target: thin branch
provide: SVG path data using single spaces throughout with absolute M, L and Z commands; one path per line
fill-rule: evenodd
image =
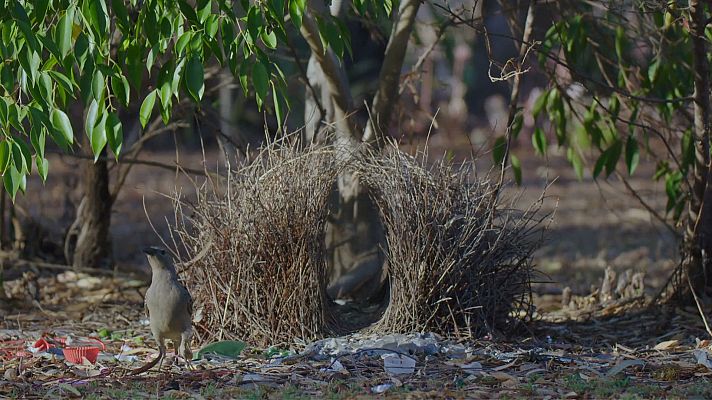
M 122 163 L 136 165 L 146 165 L 170 170 L 174 171 L 178 169 L 194 175 L 218 178 L 222 178 L 222 175 L 215 173 L 206 172 L 202 170 L 186 167 L 176 162 L 172 164 L 165 163 L 153 160 L 147 160 L 127 158 L 119 158 L 118 163 Z M 93 156 L 78 154 L 68 154 L 62 151 L 48 150 L 45 152 L 56 154 L 62 157 L 68 157 L 80 159 L 94 160 Z M 98 160 L 109 161 L 115 161 L 114 157 L 99 157 Z
M 605 83 L 591 77 L 583 74 L 572 67 L 565 61 L 550 52 L 543 51 L 537 47 L 537 52 L 544 55 L 548 59 L 559 65 L 567 69 L 572 75 L 576 79 L 590 82 L 599 87 L 616 93 L 629 99 L 643 102 L 663 104 L 683 102 L 692 100 L 693 96 L 687 96 L 671 99 L 665 99 L 659 98 L 638 96 L 631 93 L 618 87 L 608 85 Z M 468 20 L 463 18 L 451 9 L 439 4 L 434 4 L 435 7 L 439 8 L 452 16 L 456 20 L 455 25 L 465 25 L 470 27 L 480 33 L 484 33 L 484 28 L 478 24 L 479 19 Z M 507 34 L 488 32 L 489 36 L 508 39 L 520 44 L 521 45 L 531 46 L 535 43 L 524 41 Z
M 636 190 L 632 187 L 628 181 L 623 175 L 616 171 L 615 173 L 618 178 L 624 185 L 633 197 L 634 196 L 643 207 L 660 222 L 678 239 L 682 237 L 681 233 L 671 226 L 665 217 L 658 212 L 644 200 Z
M 307 87 L 310 91 L 319 110 L 322 116 L 326 115 L 325 109 L 321 103 L 320 95 L 316 90 L 309 79 L 306 71 L 288 34 L 286 43 L 293 57 L 293 59 L 299 70 L 301 76 Z
M 499 191 L 503 183 L 505 170 L 507 165 L 510 151 L 512 136 L 512 129 L 516 115 L 520 91 L 521 74 L 515 74 L 512 86 L 509 105 L 507 127 L 505 135 L 506 137 L 506 143 L 505 152 L 502 161 L 499 179 L 494 189 L 494 197 L 496 198 Z M 531 0 L 529 6 L 524 25 L 522 43 L 519 48 L 519 59 L 517 69 L 521 69 L 521 66 L 530 50 L 531 46 L 524 45 L 523 43 L 528 43 L 532 34 L 534 25 L 536 0 Z
M 705 326 L 707 332 L 712 338 L 712 331 L 708 322 L 700 301 L 698 297 L 690 279 L 689 274 L 686 273 L 685 275 L 691 292 L 695 301 L 698 310 L 702 320 Z

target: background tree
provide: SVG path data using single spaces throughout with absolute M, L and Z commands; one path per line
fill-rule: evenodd
M 62 0 L 33 2 L 5 0 L 0 8 L 3 39 L 0 54 L 5 61 L 0 67 L 1 84 L 0 117 L 3 123 L 3 139 L 0 143 L 0 164 L 6 189 L 13 198 L 26 188 L 27 175 L 34 169 L 46 180 L 50 167 L 45 155 L 47 139 L 66 151 L 79 147 L 87 158 L 82 181 L 84 196 L 68 236 L 66 257 L 76 267 L 105 265 L 110 252 L 108 236 L 112 201 L 116 194 L 111 191 L 107 166 L 110 151 L 118 162 L 131 160 L 121 150 L 129 146 L 134 156 L 146 139 L 139 134 L 134 143 L 124 143 L 124 127 L 136 128 L 135 115 L 144 133 L 161 130 L 150 122 L 155 107 L 169 129 L 176 109 L 187 97 L 199 105 L 206 92 L 206 70 L 215 63 L 236 77 L 246 96 L 250 90 L 259 108 L 269 108 L 277 119 L 277 129 L 282 129 L 289 104 L 284 95 L 285 76 L 274 56 L 279 48 L 291 47 L 293 37 L 301 37 L 311 53 L 306 76 L 310 87 L 307 111 L 316 102 L 319 113 L 310 113 L 305 137 L 311 140 L 326 131 L 342 151 L 341 157 L 350 157 L 362 143 L 377 144 L 383 140 L 398 93 L 401 67 L 420 1 L 409 0 L 398 3 L 362 0 L 335 2 L 330 10 L 321 1 L 214 1 Z M 331 243 L 342 243 L 332 259 L 347 270 L 367 258 L 370 272 L 380 270 L 382 259 L 374 256 L 382 244 L 381 229 L 366 193 L 355 176 L 346 171 L 336 186 Z M 367 110 L 371 117 L 364 122 L 352 117 L 356 109 L 342 59 L 351 51 L 349 30 L 337 16 L 343 13 L 378 20 L 390 33 L 379 76 L 378 87 Z M 126 176 L 119 174 L 118 187 Z M 82 140 L 74 133 L 83 130 Z
M 3 38 L 0 53 L 5 61 L 0 67 L 1 86 L 0 109 L 4 139 L 0 143 L 0 164 L 6 189 L 14 199 L 17 192 L 25 190 L 27 176 L 35 167 L 42 179 L 47 179 L 49 166 L 45 154 L 47 136 L 66 152 L 81 142 L 76 134 L 78 120 L 82 121 L 84 134 L 83 153 L 91 156 L 93 162 L 86 165 L 83 177 L 84 194 L 75 223 L 77 242 L 69 260 L 76 266 L 98 266 L 110 253 L 108 246 L 108 231 L 112 198 L 107 171 L 107 154 L 110 150 L 117 160 L 121 159 L 124 125 L 133 124 L 136 114 L 143 129 L 147 127 L 154 109 L 158 107 L 163 123 L 170 124 L 174 108 L 185 96 L 199 103 L 205 94 L 205 66 L 215 62 L 224 66 L 239 78 L 244 90 L 254 90 L 259 108 L 271 99 L 276 116 L 281 121 L 287 106 L 280 93 L 284 85 L 284 75 L 270 57 L 279 39 L 286 36 L 285 16 L 291 11 L 296 17 L 303 12 L 304 2 L 270 2 L 235 5 L 231 2 L 141 1 L 30 1 L 3 1 L 0 10 Z
M 539 48 L 539 63 L 549 79 L 549 87 L 538 99 L 531 112 L 540 123 L 531 136 L 534 149 L 543 156 L 551 139 L 565 149 L 567 157 L 580 179 L 589 170 L 594 179 L 616 175 L 653 214 L 683 238 L 681 277 L 686 289 L 688 276 L 696 292 L 712 288 L 712 196 L 710 152 L 710 94 L 709 69 L 710 55 L 707 44 L 712 36 L 709 8 L 700 2 L 650 2 L 637 0 L 602 4 L 573 1 L 539 5 L 539 14 L 559 16 L 546 26 Z M 630 185 L 625 177 L 636 172 L 642 154 L 656 160 L 657 168 L 652 178 L 663 182 L 668 199 L 666 216 L 656 213 Z M 519 132 L 516 126 L 511 134 L 516 138 Z M 514 172 L 519 168 L 512 159 Z

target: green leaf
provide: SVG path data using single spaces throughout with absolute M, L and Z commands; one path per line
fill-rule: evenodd
M 390 16 L 393 8 L 393 0 L 384 0 L 383 5 L 384 11 L 387 13 L 385 14 Z
M 40 23 L 44 21 L 49 4 L 49 0 L 34 0 L 33 18 L 35 23 Z
M 72 48 L 72 33 L 75 10 L 73 6 L 68 8 L 64 16 L 61 17 L 56 28 L 55 40 L 62 56 L 66 57 L 69 52 Z
M 493 160 L 495 164 L 500 165 L 502 164 L 506 152 L 507 142 L 505 137 L 501 136 L 496 139 L 492 150 Z
M 146 37 L 151 46 L 156 45 L 159 39 L 159 25 L 154 11 L 148 8 L 145 9 L 146 12 L 143 26 Z
M 614 172 L 622 151 L 622 142 L 619 140 L 617 140 L 605 151 L 609 153 L 606 163 L 606 173 L 608 177 Z
M 94 99 L 92 99 L 86 113 L 84 128 L 85 126 L 85 132 L 88 138 L 91 139 L 93 135 L 93 130 L 94 130 L 98 120 L 99 108 L 97 101 Z
M 54 109 L 51 114 L 51 120 L 52 126 L 60 132 L 65 140 L 70 144 L 74 143 L 73 142 L 73 131 L 71 123 L 67 115 L 62 111 L 58 109 Z
M 91 146 L 94 157 L 94 161 L 96 162 L 100 156 L 102 151 L 107 143 L 106 124 L 108 117 L 108 113 L 103 109 L 101 120 L 97 123 L 92 132 L 92 135 L 90 141 Z
M 143 70 L 146 66 L 143 62 L 143 56 L 144 52 L 142 46 L 135 42 L 134 42 L 129 45 L 126 56 L 127 56 L 126 62 L 129 81 L 138 92 L 142 89 L 142 84 Z
M 93 75 L 92 82 L 91 87 L 92 85 L 92 94 L 94 99 L 98 102 L 102 102 L 103 97 L 105 88 L 105 79 L 103 74 L 98 67 L 96 68 Z
M 128 11 L 124 3 L 124 0 L 112 0 L 112 6 L 116 19 L 117 24 L 123 33 L 127 33 L 131 30 L 131 25 L 129 20 Z
M 292 22 L 297 29 L 301 29 L 300 28 L 302 24 L 303 14 L 305 6 L 305 0 L 290 0 L 289 5 L 289 12 Z
M 174 69 L 175 69 L 172 60 L 168 60 L 160 69 L 157 81 L 157 86 L 159 90 L 159 97 L 161 104 L 164 108 L 169 108 L 171 105 L 171 100 L 173 92 L 173 82 L 175 78 Z
M 130 86 L 128 81 L 126 77 L 119 72 L 111 77 L 111 84 L 113 95 L 126 107 L 128 107 L 130 100 Z
M 260 28 L 263 23 L 261 14 L 259 6 L 251 6 L 248 12 L 247 17 L 247 23 L 248 33 L 251 38 L 253 43 L 256 42 L 260 32 Z
M 2 140 L 0 143 L 0 174 L 5 174 L 9 165 L 10 161 L 10 143 L 6 140 Z
M 211 13 L 211 7 L 212 5 L 210 0 L 198 0 L 197 5 L 197 15 L 200 22 L 204 22 L 208 17 Z
M 74 57 L 77 61 L 79 65 L 80 72 L 84 72 L 84 67 L 86 64 L 86 62 L 89 58 L 89 41 L 86 35 L 82 31 L 78 36 L 74 45 Z
M 344 46 L 343 40 L 341 34 L 338 28 L 332 21 L 328 20 L 319 20 L 318 27 L 319 25 L 319 31 L 326 48 L 326 44 L 330 45 L 335 54 L 340 58 L 343 58 Z
M 522 181 L 522 174 L 521 163 L 517 156 L 513 154 L 511 156 L 511 162 L 513 173 L 514 173 L 515 181 L 517 185 L 521 185 Z
M 16 194 L 20 186 L 22 180 L 24 176 L 13 166 L 10 166 L 3 176 L 3 180 L 6 191 L 10 194 L 13 202 L 15 201 Z
M 547 150 L 547 140 L 545 132 L 541 128 L 537 127 L 534 132 L 532 136 L 532 143 L 536 153 L 540 155 L 545 155 Z
M 593 178 L 596 179 L 607 163 L 607 161 L 609 154 L 607 151 L 604 151 L 599 157 L 594 167 L 593 174 Z
M 625 148 L 625 157 L 629 175 L 633 175 L 639 163 L 639 150 L 637 141 L 632 135 L 628 137 Z
M 539 95 L 539 96 L 535 102 L 535 103 L 532 109 L 532 116 L 535 118 L 539 115 L 542 110 L 546 108 L 549 96 L 548 97 L 548 92 L 544 92 Z
M 73 93 L 76 84 L 70 80 L 67 76 L 60 72 L 52 70 L 53 71 L 48 71 L 49 75 L 66 91 L 69 93 Z
M 582 180 L 583 178 L 584 167 L 582 158 L 579 155 L 573 148 L 568 148 L 567 153 L 568 158 L 574 168 L 576 175 L 578 180 Z
M 610 113 L 614 118 L 618 116 L 620 109 L 620 101 L 617 96 L 613 95 L 610 97 L 609 104 L 609 111 Z
M 204 90 L 204 73 L 203 66 L 199 58 L 193 55 L 188 61 L 185 68 L 184 77 L 187 89 L 190 94 L 197 103 L 201 101 Z
M 156 96 L 157 91 L 153 90 L 147 95 L 141 105 L 140 110 L 139 116 L 140 118 L 140 122 L 143 128 L 145 128 L 151 116 L 154 107 Z
M 240 64 L 240 69 L 238 79 L 239 77 L 240 86 L 242 87 L 244 96 L 247 96 L 249 88 L 248 85 L 248 76 L 250 73 L 250 65 L 249 63 L 245 61 Z
M 269 75 L 267 69 L 263 63 L 257 62 L 253 67 L 252 75 L 253 83 L 257 97 L 258 105 L 262 104 L 266 98 L 269 87 Z
M 42 157 L 36 157 L 35 159 L 38 172 L 44 184 L 45 180 L 46 181 L 49 169 L 48 161 L 46 158 Z
M 205 22 L 205 31 L 210 38 L 214 38 L 219 28 L 219 19 L 218 15 L 213 14 L 208 17 Z
M 106 123 L 106 135 L 110 149 L 114 154 L 117 159 L 121 151 L 123 140 L 123 133 L 122 124 L 118 116 L 115 112 L 111 112 L 108 116 Z
M 190 42 L 193 32 L 191 31 L 186 31 L 180 36 L 176 42 L 175 47 L 175 53 L 178 55 L 182 55 L 185 50 L 185 49 Z
M 521 129 L 523 125 L 523 116 L 520 108 L 517 112 L 512 123 L 510 133 L 512 138 L 516 140 L 518 137 L 521 131 Z
M 23 173 L 30 173 L 32 166 L 32 156 L 29 148 L 25 142 L 21 139 L 16 139 L 13 143 L 13 157 L 17 166 L 19 171 Z M 21 169 L 19 165 L 17 165 L 17 159 L 21 159 Z M 16 155 L 19 151 L 19 156 Z
M 38 80 L 38 86 L 40 90 L 41 97 L 45 102 L 49 103 L 53 103 L 52 88 L 52 81 L 49 75 L 46 71 L 41 71 Z
M 277 46 L 277 38 L 275 32 L 273 31 L 267 32 L 264 28 L 261 32 L 261 38 L 263 42 L 267 47 L 271 49 L 275 49 Z
M 182 72 L 185 64 L 185 58 L 181 58 L 178 62 L 173 72 L 173 76 L 171 82 L 171 91 L 172 95 L 178 98 L 179 92 L 179 86 L 181 79 Z
M 209 354 L 214 354 L 235 359 L 238 358 L 241 353 L 247 346 L 244 342 L 227 340 L 228 341 L 221 341 L 208 344 L 199 350 L 196 354 L 194 360 L 197 360 L 204 357 Z
M 38 157 L 44 157 L 45 151 L 46 139 L 45 128 L 38 120 L 35 124 L 33 120 L 33 122 L 30 133 L 30 139 L 33 147 Z
M 199 24 L 198 18 L 196 13 L 192 6 L 188 4 L 186 0 L 179 0 L 178 3 L 181 12 L 192 24 L 197 25 Z
M 277 121 L 278 125 L 278 129 L 281 131 L 284 117 L 283 109 L 282 109 L 278 94 L 275 85 L 272 85 L 272 95 L 274 107 L 275 114 Z
M 105 0 L 92 0 L 90 1 L 85 1 L 82 6 L 82 13 L 91 27 L 95 31 L 97 38 L 101 38 L 103 41 L 107 37 L 109 20 L 108 19 L 108 11 L 106 5 Z
M 615 41 L 615 50 L 619 61 L 623 61 L 623 55 L 625 51 L 624 46 L 625 48 L 625 33 L 623 27 L 619 26 L 616 28 Z

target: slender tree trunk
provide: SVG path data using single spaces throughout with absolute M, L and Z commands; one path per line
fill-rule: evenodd
M 82 183 L 84 190 L 84 195 L 78 211 L 74 225 L 76 230 L 76 245 L 72 254 L 70 254 L 67 261 L 72 263 L 73 267 L 90 268 L 106 267 L 111 265 L 111 244 L 109 235 L 111 219 L 111 198 L 109 188 L 109 178 L 107 164 L 104 160 L 106 149 L 101 154 L 100 160 L 95 163 L 90 160 L 84 163 Z
M 697 293 L 701 293 L 712 286 L 712 265 L 710 261 L 712 253 L 712 167 L 710 160 L 710 68 L 707 56 L 706 39 L 704 33 L 707 19 L 702 2 L 698 0 L 691 0 L 690 5 L 692 20 L 694 91 L 694 124 L 695 146 L 695 161 L 693 171 L 693 192 L 691 198 L 685 237 L 686 271 Z
M 377 128 L 364 133 L 350 116 L 354 107 L 349 85 L 343 65 L 339 63 L 331 49 L 323 49 L 314 17 L 328 13 L 336 15 L 347 6 L 346 2 L 334 1 L 329 11 L 319 0 L 309 2 L 303 17 L 301 33 L 312 51 L 307 73 L 311 88 L 307 89 L 305 113 L 305 140 L 310 141 L 320 141 L 324 121 L 332 131 L 338 159 L 348 162 L 359 150 L 363 142 L 375 143 L 388 124 L 393 104 L 397 100 L 399 80 L 405 52 L 419 4 L 419 0 L 405 0 L 400 6 L 389 41 L 379 79 L 379 88 L 371 110 L 382 124 Z M 380 293 L 384 280 L 384 260 L 385 236 L 378 212 L 369 194 L 369 189 L 359 182 L 358 176 L 352 171 L 346 169 L 337 179 L 331 204 L 331 218 L 327 226 L 326 238 L 331 282 L 329 292 L 332 297 L 368 298 Z M 319 96 L 324 116 L 316 105 L 315 96 Z
M 383 63 L 379 75 L 379 87 L 375 95 L 371 109 L 371 118 L 368 123 L 363 137 L 364 142 L 380 143 L 386 134 L 394 104 L 397 100 L 402 66 L 404 62 L 408 42 L 410 38 L 415 20 L 421 1 L 417 0 L 402 0 L 399 9 L 387 46 Z

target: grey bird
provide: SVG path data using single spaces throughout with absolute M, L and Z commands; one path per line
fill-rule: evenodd
M 179 281 L 172 259 L 165 249 L 158 247 L 148 247 L 142 250 L 147 256 L 152 272 L 152 279 L 151 284 L 145 295 L 144 307 L 150 322 L 151 331 L 159 347 L 159 357 L 142 367 L 134 371 L 133 374 L 141 373 L 151 368 L 160 360 L 159 371 L 166 352 L 165 340 L 168 339 L 172 341 L 177 355 L 183 356 L 189 368 L 192 357 L 190 346 L 192 334 L 192 299 L 188 291 Z

